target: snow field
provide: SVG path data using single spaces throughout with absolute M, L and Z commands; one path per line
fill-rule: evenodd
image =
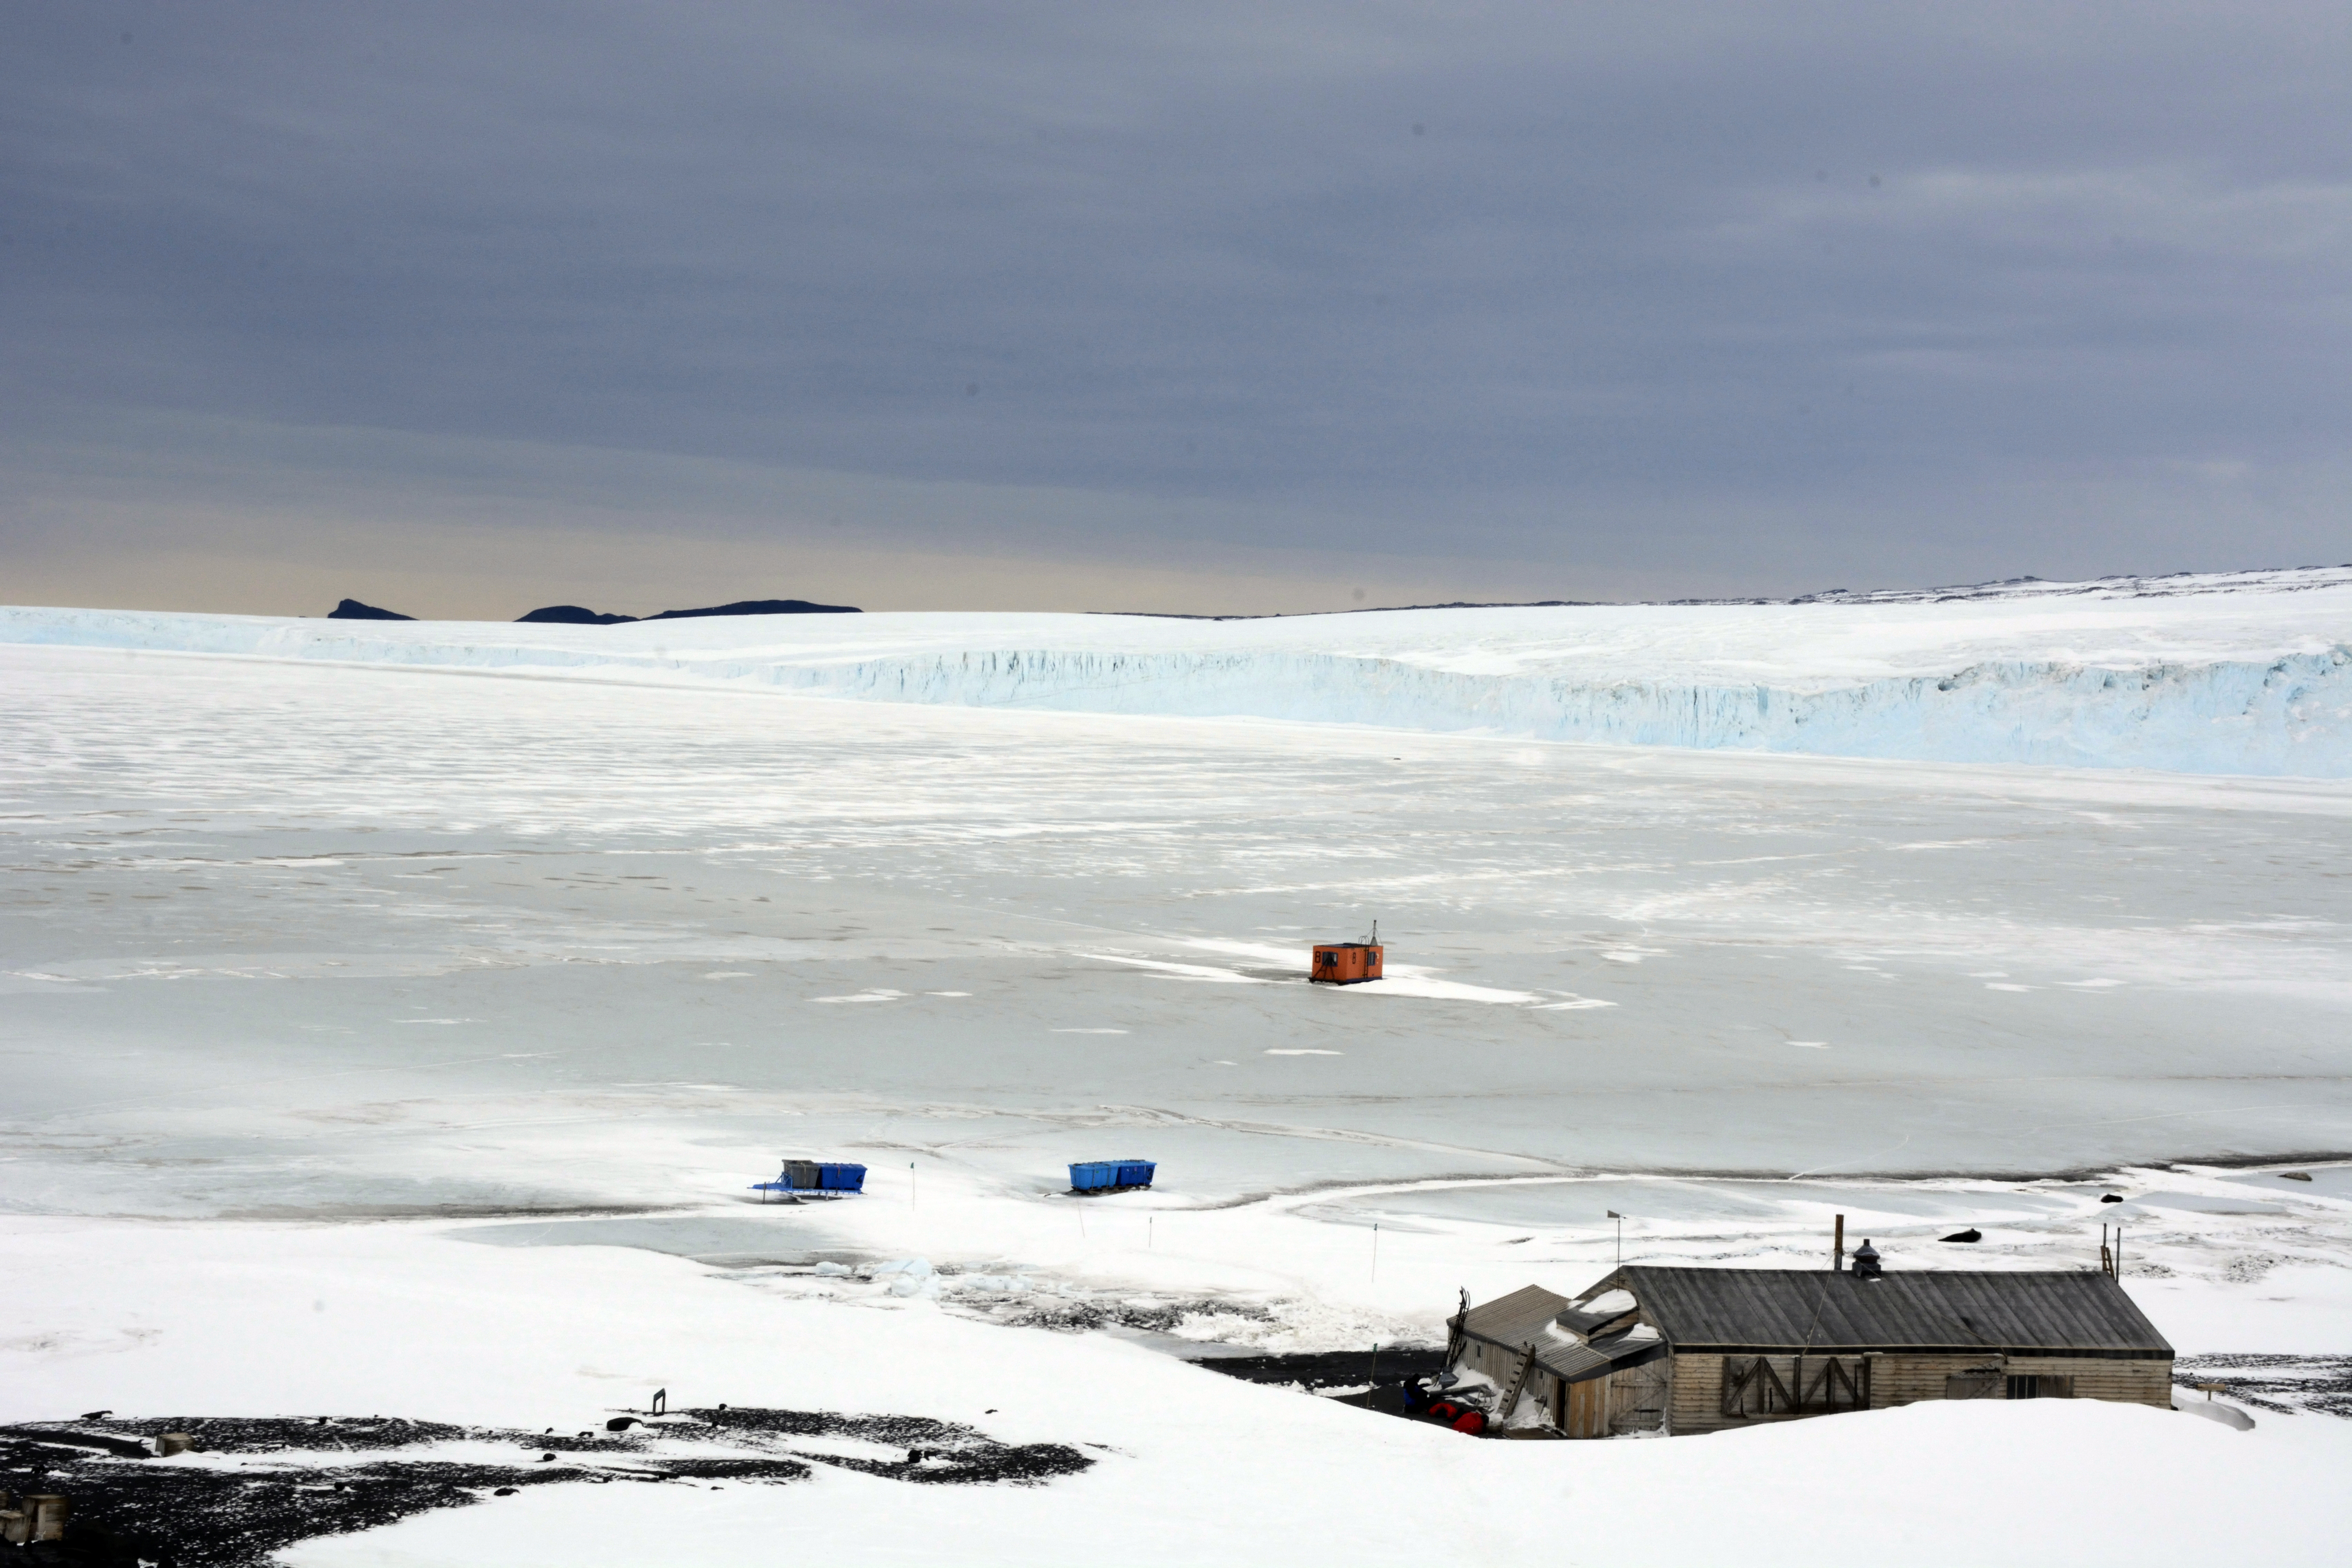
M 1622 1211 L 1628 1258 L 1794 1267 L 1820 1262 L 1834 1212 L 1901 1267 L 2087 1267 L 2103 1225 L 2126 1225 L 2129 1289 L 2185 1353 L 2344 1354 L 2352 1317 L 2352 1167 L 2308 1157 L 2352 1146 L 2352 961 L 2338 884 L 2352 819 L 2346 784 L 1626 750 L 1332 726 L 820 700 L 644 667 L 541 679 L 95 648 L 0 647 L 0 1048 L 13 1067 L 0 1108 L 0 1415 L 373 1413 L 572 1430 L 666 1385 L 676 1398 L 970 1420 L 1002 1439 L 1103 1444 L 1095 1470 L 1041 1489 L 919 1489 L 830 1471 L 785 1489 L 551 1488 L 299 1550 L 301 1563 L 736 1562 L 781 1551 L 885 1562 L 1426 1562 L 1465 1544 L 1497 1563 L 1796 1561 L 1865 1542 L 1908 1563 L 2319 1561 L 2341 1547 L 2346 1422 L 2263 1411 L 2250 1433 L 2181 1415 L 2082 1405 L 1922 1408 L 1681 1443 L 1483 1444 L 1182 1366 L 1169 1352 L 1348 1349 L 1434 1336 L 1458 1289 L 1581 1289 L 1609 1267 Z M 2200 626 L 2121 603 L 2179 647 L 2274 653 L 2330 587 L 2258 604 L 2277 626 L 2229 631 L 2256 595 L 2190 595 Z M 788 1154 L 863 1159 L 865 1199 L 762 1208 L 746 1189 Z M 1381 919 L 1395 980 L 1337 992 L 1299 981 L 1306 945 Z M 1085 1202 L 1058 1195 L 1066 1161 L 1134 1153 L 1161 1161 L 1159 1190 Z M 1978 612 L 1969 636 L 2014 637 L 1997 616 L 2104 609 L 2054 594 Z M 273 625 L 277 634 L 446 638 L 452 630 Z M 1528 641 L 1443 656 L 1535 658 Z M 1921 605 L 1873 609 L 1916 635 Z

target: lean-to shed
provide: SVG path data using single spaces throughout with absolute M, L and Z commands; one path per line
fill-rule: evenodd
M 1509 1415 L 1502 1402 L 1532 1401 L 1539 1423 L 1570 1436 L 1604 1436 L 1623 1431 L 1658 1429 L 1664 1407 L 1666 1344 L 1627 1307 L 1603 1300 L 1601 1311 L 1584 1312 L 1567 1298 L 1531 1285 L 1496 1300 L 1468 1309 L 1455 1320 L 1450 1362 L 1458 1370 L 1485 1376 L 1497 1385 L 1497 1422 Z
M 1454 1322 L 1454 1365 L 1490 1377 L 1526 1423 L 1531 1412 L 1566 1436 L 1601 1436 L 1646 1429 L 1679 1436 L 1766 1421 L 1949 1398 L 2087 1397 L 2169 1406 L 2173 1350 L 2113 1278 L 2102 1271 L 1859 1273 L 1632 1265 L 1616 1269 L 1572 1300 L 1533 1287 L 1462 1312 Z

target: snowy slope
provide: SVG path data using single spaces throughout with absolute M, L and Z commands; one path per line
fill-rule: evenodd
M 793 1563 L 934 1565 L 1541 1564 L 1807 1565 L 1855 1554 L 1916 1565 L 2249 1563 L 2295 1568 L 2341 1561 L 2352 1425 L 2316 1415 L 2263 1417 L 2246 1433 L 2168 1412 L 2083 1401 L 1939 1403 L 1668 1442 L 1488 1443 L 1209 1373 L 1118 1339 L 975 1324 L 926 1300 L 831 1301 L 621 1247 L 469 1247 L 443 1225 L 163 1226 L 0 1220 L 0 1243 L 37 1289 L 0 1296 L 0 1420 L 35 1419 L 102 1406 L 136 1413 L 341 1413 L 590 1428 L 665 1386 L 677 1405 L 712 1401 L 835 1411 L 934 1413 L 1010 1440 L 1086 1444 L 1092 1468 L 1041 1487 L 912 1486 L 828 1468 L 801 1485 L 560 1485 L 420 1514 L 386 1528 L 306 1542 L 280 1560 L 310 1568 Z M 33 1297 L 88 1326 L 68 1337 Z
M 1197 717 L 1251 717 L 1571 741 L 1978 763 L 2020 763 L 2329 777 L 2352 776 L 2352 568 L 2062 584 L 2029 583 L 1917 595 L 1829 596 L 1795 604 L 1580 606 L 1403 611 L 1228 622 L 1063 615 L 926 614 L 730 618 L 599 627 L 474 623 L 366 623 L 47 608 L 0 608 L 0 642 L 183 652 L 641 682 L 765 688 L 859 700 Z

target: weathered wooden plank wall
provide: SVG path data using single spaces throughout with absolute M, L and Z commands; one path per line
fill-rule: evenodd
M 2170 1408 L 2172 1391 L 2172 1363 L 2161 1361 L 2131 1361 L 2093 1358 L 2010 1357 L 2005 1369 L 2010 1375 L 2061 1375 L 2073 1379 L 2073 1397 L 2144 1404 L 2159 1408 Z
M 2046 1357 L 2009 1357 L 1980 1353 L 1967 1355 L 1871 1355 L 1870 1408 L 1880 1409 L 1946 1397 L 1948 1379 L 1989 1369 L 1994 1373 L 1991 1397 L 2004 1397 L 2004 1379 L 2011 1374 L 2071 1377 L 2073 1397 L 2103 1399 L 2169 1407 L 2172 1367 L 2169 1361 Z M 1669 1410 L 1670 1431 L 1679 1436 L 1808 1417 L 1785 1414 L 1741 1416 L 1723 1415 L 1724 1355 L 1689 1353 L 1674 1356 Z M 1769 1358 L 1785 1380 L 1790 1371 L 1784 1358 Z M 1753 1358 L 1736 1357 L 1743 1364 Z

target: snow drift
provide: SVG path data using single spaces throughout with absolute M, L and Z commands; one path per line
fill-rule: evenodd
M 881 614 L 593 626 L 444 622 L 365 623 L 48 608 L 0 608 L 0 641 L 653 683 L 718 684 L 855 700 L 1197 717 L 1250 717 L 1580 742 L 1958 762 L 2141 767 L 2193 773 L 2352 776 L 2352 568 L 2062 584 L 2022 583 L 1911 595 L 1827 596 L 1790 604 L 1560 606 L 1403 611 L 1223 622 L 1045 614 Z

